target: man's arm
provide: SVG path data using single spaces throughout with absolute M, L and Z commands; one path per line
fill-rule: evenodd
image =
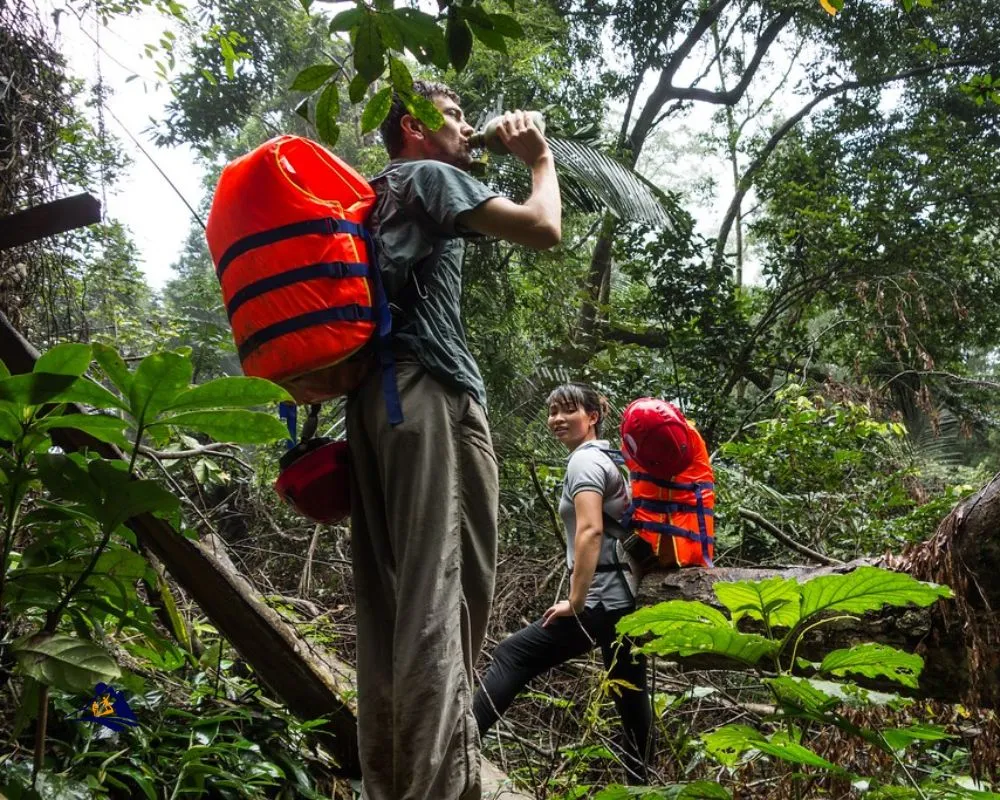
M 494 197 L 472 210 L 462 213 L 457 220 L 461 225 L 475 232 L 541 250 L 556 246 L 561 241 L 561 199 L 552 155 L 544 138 L 523 112 L 508 113 L 498 128 L 499 135 L 512 154 L 519 158 L 532 170 L 532 193 L 522 205 L 503 197 Z

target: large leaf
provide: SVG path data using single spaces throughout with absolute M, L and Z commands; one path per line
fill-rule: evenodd
M 78 377 L 82 376 L 89 366 L 92 358 L 91 345 L 79 343 L 65 343 L 57 345 L 41 355 L 35 363 L 32 371 L 36 373 L 47 373 L 73 376 Z
M 726 628 L 732 627 L 729 620 L 719 611 L 705 604 L 695 601 L 671 600 L 652 606 L 644 607 L 622 618 L 617 624 L 616 629 L 619 634 L 634 636 L 639 636 L 647 633 L 661 634 L 680 626 L 686 626 L 692 624 Z
M 915 724 L 906 728 L 886 729 L 880 730 L 881 734 L 890 748 L 895 751 L 903 750 L 911 744 L 917 741 L 939 741 L 954 737 L 941 726 L 921 724 Z
M 401 8 L 393 12 L 406 48 L 423 64 L 432 63 L 441 69 L 447 69 L 449 62 L 449 55 L 444 34 L 433 16 L 417 9 L 409 8 Z
M 315 124 L 321 141 L 331 147 L 335 146 L 339 137 L 338 116 L 340 112 L 339 88 L 335 82 L 330 82 L 321 94 L 315 108 Z
M 68 414 L 48 417 L 35 424 L 35 429 L 47 432 L 56 428 L 69 428 L 84 431 L 100 441 L 116 445 L 123 449 L 129 448 L 131 444 L 128 439 L 124 436 L 123 431 L 127 423 L 124 419 L 108 415 L 94 414 Z
M 850 648 L 832 651 L 825 656 L 820 667 L 821 672 L 841 677 L 849 673 L 862 675 L 868 677 L 885 677 L 911 688 L 917 688 L 919 675 L 923 667 L 923 660 L 920 656 L 904 652 L 888 646 L 876 643 L 863 643 Z
M 129 393 L 132 415 L 137 422 L 148 424 L 183 393 L 187 391 L 193 375 L 193 364 L 191 359 L 174 352 L 152 353 L 141 361 L 134 374 Z
M 744 634 L 733 629 L 707 626 L 688 625 L 676 627 L 657 637 L 639 649 L 643 652 L 662 654 L 676 653 L 684 657 L 701 654 L 713 654 L 727 657 L 749 665 L 756 665 L 764 656 L 773 656 L 779 648 L 779 642 L 754 634 Z
M 767 620 L 768 624 L 774 627 L 792 627 L 798 622 L 800 596 L 798 583 L 793 579 L 775 577 L 759 582 L 720 582 L 715 584 L 713 588 L 720 602 L 730 610 L 734 624 L 745 616 L 761 621 Z
M 0 440 L 10 442 L 15 442 L 20 438 L 22 431 L 21 424 L 13 412 L 9 407 L 0 407 Z
M 43 454 L 38 457 L 38 472 L 47 490 L 57 498 L 79 503 L 93 512 L 99 506 L 101 489 L 88 472 L 85 460 L 77 454 L 68 455 L 62 454 Z
M 92 574 L 101 577 L 114 577 L 123 580 L 138 580 L 147 575 L 151 568 L 142 556 L 122 547 L 116 547 L 101 554 L 98 558 Z M 73 558 L 36 566 L 19 568 L 13 574 L 20 581 L 25 576 L 56 575 L 80 575 L 90 562 L 93 555 L 87 554 Z
M 79 403 L 102 409 L 115 408 L 128 409 L 124 402 L 101 386 L 85 378 L 67 375 L 44 373 L 30 373 L 10 377 L 0 381 L 0 401 L 6 401 L 21 406 L 27 406 L 70 402 Z
M 290 89 L 296 91 L 313 91 L 317 89 L 333 76 L 338 69 L 337 65 L 330 63 L 321 63 L 309 66 L 300 71 L 291 84 Z
M 265 379 L 252 377 L 222 377 L 191 388 L 181 393 L 163 410 L 176 411 L 204 410 L 226 408 L 244 408 L 282 402 L 292 400 L 291 396 L 279 386 Z
M 390 111 L 392 103 L 392 94 L 393 90 L 391 86 L 386 86 L 373 95 L 366 104 L 361 116 L 361 126 L 363 134 L 374 130 L 379 127 Z
M 820 690 L 808 680 L 795 678 L 787 676 L 783 676 L 764 680 L 769 687 L 778 703 L 786 712 L 818 719 L 825 719 L 827 714 L 841 704 L 840 700 Z
M 368 15 L 361 22 L 357 30 L 354 42 L 354 64 L 358 74 L 362 76 L 370 83 L 378 78 L 385 69 L 385 49 L 379 27 L 373 15 Z
M 94 358 L 112 384 L 124 395 L 127 396 L 132 382 L 132 375 L 127 365 L 118 352 L 113 348 L 103 344 L 96 343 L 92 345 Z
M 696 782 L 659 787 L 628 787 L 620 785 L 611 785 L 603 789 L 595 796 L 593 800 L 631 800 L 635 799 L 648 800 L 731 800 L 732 796 L 729 791 L 717 783 L 709 781 L 696 781 Z
M 726 766 L 732 767 L 738 764 L 743 754 L 750 750 L 755 750 L 790 763 L 818 768 L 839 773 L 843 770 L 802 745 L 779 732 L 769 740 L 754 728 L 743 725 L 727 725 L 702 737 L 710 754 Z
M 156 428 L 168 425 L 184 429 L 205 433 L 219 441 L 230 442 L 262 444 L 287 439 L 288 433 L 284 423 L 274 415 L 243 410 L 191 411 L 159 420 L 152 428 Z
M 110 681 L 121 674 L 118 666 L 108 653 L 91 642 L 63 634 L 40 634 L 29 636 L 15 642 L 12 648 L 18 660 L 21 670 L 41 683 L 74 693 L 92 691 L 97 683 Z
M 446 29 L 446 39 L 451 62 L 457 72 L 461 72 L 467 64 L 471 55 L 473 44 L 473 36 L 468 24 L 457 15 L 457 7 L 453 6 L 450 10 L 448 17 Z
M 102 501 L 97 515 L 105 530 L 112 530 L 132 517 L 145 513 L 165 513 L 175 510 L 179 504 L 178 498 L 152 480 L 132 480 L 126 471 L 116 463 L 98 459 L 88 463 L 88 472 L 95 483 L 102 488 Z
M 839 611 L 857 614 L 877 610 L 886 605 L 904 606 L 910 603 L 920 606 L 927 606 L 939 599 L 952 597 L 952 592 L 948 587 L 918 581 L 905 573 L 899 573 L 872 567 L 861 567 L 849 573 L 816 577 L 801 586 L 802 599 L 801 616 L 803 620 L 813 615 L 823 612 Z

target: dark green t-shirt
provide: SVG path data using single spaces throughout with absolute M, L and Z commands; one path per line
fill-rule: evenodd
M 477 207 L 497 194 L 458 168 L 438 161 L 397 159 L 391 162 L 385 171 L 371 181 L 377 198 L 369 223 L 377 245 L 380 266 L 388 299 L 401 307 L 393 316 L 393 341 L 416 357 L 432 375 L 446 384 L 469 392 L 481 405 L 485 406 L 485 389 L 479 369 L 469 351 L 461 318 L 462 265 L 465 251 L 464 239 L 478 235 L 455 222 L 459 214 Z M 415 274 L 420 294 L 406 286 Z

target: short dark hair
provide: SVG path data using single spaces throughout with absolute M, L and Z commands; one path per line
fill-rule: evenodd
M 396 158 L 403 148 L 403 137 L 401 127 L 401 121 L 403 116 L 410 113 L 405 104 L 403 97 L 394 90 L 393 95 L 392 105 L 387 116 L 380 126 L 380 132 L 382 139 L 390 158 Z M 431 100 L 436 96 L 443 96 L 459 104 L 460 99 L 457 93 L 444 83 L 419 80 L 414 80 L 412 93 Z
M 579 383 L 567 383 L 553 389 L 548 396 L 547 402 L 549 406 L 557 404 L 567 409 L 583 408 L 587 413 L 597 413 L 598 417 L 595 427 L 595 435 L 601 436 L 603 423 L 610 412 L 610 405 L 606 397 L 587 384 Z

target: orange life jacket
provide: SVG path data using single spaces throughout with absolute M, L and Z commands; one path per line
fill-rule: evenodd
M 358 353 L 376 332 L 387 334 L 390 321 L 371 240 L 363 226 L 376 197 L 371 187 L 354 169 L 319 145 L 301 137 L 281 135 L 225 166 L 217 186 L 207 224 L 206 234 L 244 373 L 273 380 L 286 388 L 299 403 L 314 403 L 341 395 L 356 387 L 371 361 Z
M 669 480 L 664 480 L 630 468 L 632 503 L 620 522 L 627 531 L 637 535 L 651 546 L 658 565 L 666 567 L 713 566 L 714 548 L 714 476 L 704 441 L 692 424 L 691 428 L 694 457 L 689 467 Z

